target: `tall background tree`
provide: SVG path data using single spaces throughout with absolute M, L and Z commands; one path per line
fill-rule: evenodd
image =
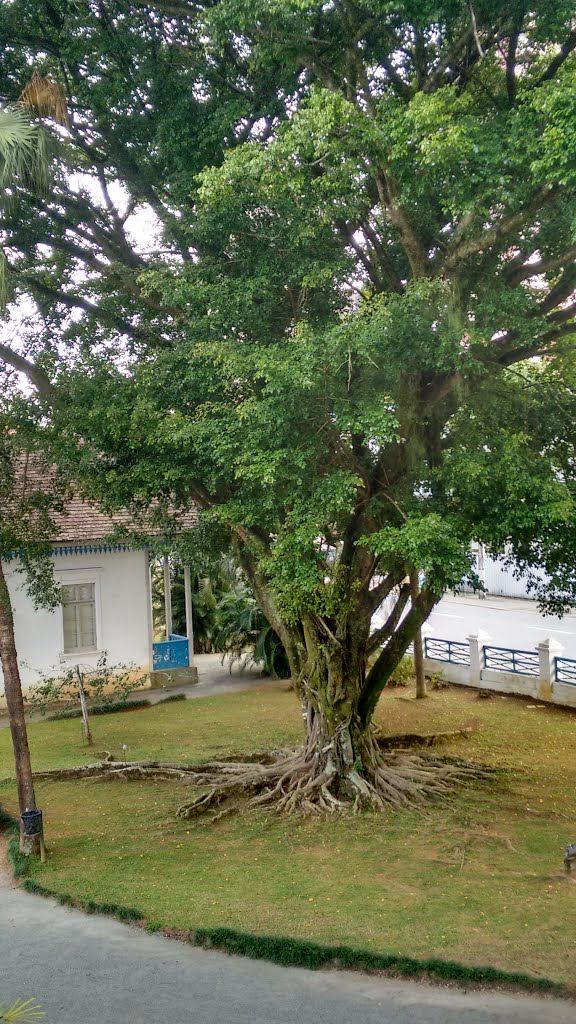
M 21 451 L 15 430 L 4 419 L 0 424 L 0 660 L 12 739 L 20 813 L 37 809 L 27 733 L 10 592 L 2 563 L 19 558 L 31 594 L 37 605 L 55 603 L 56 593 L 48 557 L 51 520 L 47 509 L 57 504 L 57 488 L 55 483 L 53 496 L 31 492 L 26 479 L 27 455 Z M 43 126 L 33 121 L 31 108 L 37 112 L 39 107 L 63 120 L 64 97 L 58 86 L 35 75 L 27 84 L 16 105 L 0 107 L 0 210 L 5 218 L 17 219 L 19 193 L 42 195 L 49 183 L 51 140 Z M 7 260 L 0 245 L 0 312 L 5 309 L 10 286 L 7 276 Z M 25 369 L 33 383 L 42 386 L 44 382 L 18 353 L 11 353 L 11 370 Z M 23 853 L 40 852 L 40 835 L 28 836 L 21 822 L 20 846 Z
M 23 450 L 14 432 L 6 429 L 6 422 L 0 418 L 0 508 L 0 662 L 2 669 L 3 687 L 12 739 L 20 814 L 37 808 L 28 740 L 11 598 L 5 567 L 9 567 L 13 586 L 25 586 L 36 606 L 52 607 L 58 603 L 59 596 L 50 561 L 50 540 L 53 530 L 52 514 L 61 507 L 62 488 L 54 476 L 51 494 L 28 479 L 28 453 Z M 23 853 L 40 852 L 40 835 L 28 836 L 22 827 L 20 844 Z
M 393 9 L 378 0 L 189 3 L 185 0 L 83 3 L 11 0 L 0 10 L 0 32 L 9 44 L 0 66 L 0 88 L 11 97 L 30 64 L 62 83 L 70 112 L 68 163 L 48 201 L 26 201 L 26 217 L 3 220 L 4 244 L 18 289 L 35 300 L 40 318 L 17 355 L 2 350 L 8 364 L 24 357 L 39 391 L 36 411 L 57 460 L 111 507 L 159 500 L 176 508 L 194 502 L 202 511 L 204 529 L 226 530 L 261 608 L 285 646 L 303 707 L 307 741 L 299 756 L 270 767 L 263 799 L 308 809 L 415 801 L 438 784 L 432 768 L 384 764 L 371 731 L 371 716 L 387 679 L 442 593 L 469 572 L 469 542 L 474 538 L 517 555 L 544 605 L 562 610 L 574 601 L 574 414 L 572 334 L 576 333 L 576 137 L 571 126 L 576 86 L 576 37 L 571 3 L 405 3 Z M 396 595 L 387 623 L 371 635 L 372 612 L 390 595 Z M 221 801 L 228 791 L 217 787 L 188 813 Z M 422 582 L 411 603 L 409 576 Z M 550 570 L 549 584 L 538 583 L 540 566 Z

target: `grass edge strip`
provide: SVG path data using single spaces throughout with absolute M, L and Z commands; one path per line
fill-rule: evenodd
M 22 879 L 23 888 L 31 894 L 55 899 L 58 903 L 87 913 L 108 916 L 122 921 L 143 924 L 149 932 L 162 934 L 172 939 L 176 937 L 194 946 L 286 966 L 317 970 L 327 967 L 343 970 L 353 970 L 369 974 L 380 973 L 407 978 L 485 986 L 499 984 L 538 993 L 570 994 L 566 984 L 546 978 L 540 978 L 521 972 L 510 972 L 489 966 L 472 966 L 438 958 L 419 959 L 395 954 L 377 953 L 343 945 L 327 946 L 303 939 L 251 934 L 224 927 L 180 931 L 161 924 L 146 922 L 145 914 L 137 908 L 76 898 L 44 886 L 28 876 L 31 860 L 19 852 L 18 822 L 0 806 L 0 828 L 11 834 L 8 846 L 8 856 L 15 878 Z

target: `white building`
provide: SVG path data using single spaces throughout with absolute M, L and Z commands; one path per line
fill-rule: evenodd
M 15 636 L 23 690 L 34 687 L 42 676 L 56 676 L 77 665 L 95 668 L 99 660 L 105 655 L 108 667 L 129 666 L 136 678 L 160 668 L 165 672 L 190 665 L 192 644 L 184 638 L 167 636 L 167 642 L 153 643 L 149 556 L 147 548 L 109 540 L 117 526 L 130 526 L 130 516 L 125 513 L 111 517 L 92 504 L 73 497 L 67 504 L 64 513 L 53 517 L 56 526 L 51 555 L 55 578 L 61 588 L 62 604 L 51 610 L 36 607 L 27 592 L 26 579 L 17 557 L 3 563 L 13 608 Z M 3 681 L 0 667 L 0 696 L 3 690 Z M 193 517 L 188 515 L 186 525 L 192 525 Z
M 487 595 L 534 599 L 534 593 L 528 589 L 526 577 L 517 575 L 514 569 L 514 564 L 507 563 L 505 555 L 499 556 L 492 555 L 486 551 L 484 545 L 476 543 L 471 546 L 474 560 L 474 568 L 485 587 Z M 532 574 L 543 581 L 547 578 L 544 570 L 534 570 Z M 460 590 L 473 590 L 470 586 L 462 584 Z

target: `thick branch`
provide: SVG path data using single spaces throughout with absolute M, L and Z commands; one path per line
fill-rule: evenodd
M 238 540 L 235 546 L 238 559 L 249 581 L 255 597 L 267 620 L 278 635 L 284 645 L 293 677 L 297 678 L 302 668 L 302 646 L 299 641 L 297 628 L 291 628 L 287 626 L 282 617 L 274 597 L 258 570 L 256 558 L 246 544 Z
M 18 371 L 24 374 L 42 396 L 48 398 L 54 398 L 55 394 L 55 390 L 47 374 L 39 367 L 34 363 L 15 352 L 4 344 L 0 343 L 0 359 Z
M 559 330 L 549 332 L 540 337 L 533 345 L 505 351 L 500 355 L 497 361 L 501 366 L 507 367 L 537 356 L 548 355 L 553 353 L 557 343 L 565 338 L 573 336 L 576 332 L 576 323 L 572 322 Z
M 375 179 L 381 205 L 384 213 L 388 213 L 390 220 L 398 232 L 409 262 L 414 277 L 420 277 L 425 274 L 428 262 L 428 258 L 426 248 L 417 234 L 406 211 L 397 202 L 397 190 L 393 179 L 384 171 L 380 169 L 376 172 Z
M 52 301 L 61 303 L 71 309 L 80 309 L 97 319 L 114 327 L 122 334 L 135 339 L 141 334 L 140 330 L 128 321 L 105 310 L 83 298 L 77 293 L 71 294 L 51 288 L 35 278 L 21 275 L 20 279 L 29 287 L 33 294 L 39 294 L 48 298 Z
M 539 307 L 539 313 L 544 315 L 549 313 L 570 297 L 576 289 L 576 265 L 573 263 L 566 268 L 554 286 L 541 303 Z
M 395 632 L 373 666 L 367 677 L 361 693 L 359 704 L 359 714 L 363 724 L 368 725 L 380 696 L 391 673 L 402 657 L 414 636 L 427 618 L 440 596 L 423 589 L 399 627 Z
M 403 567 L 389 573 L 374 587 L 369 592 L 369 596 L 370 608 L 372 612 L 376 611 L 393 589 L 401 583 L 406 574 Z
M 455 65 L 457 61 L 466 50 L 474 35 L 474 29 L 470 22 L 466 27 L 460 36 L 450 48 L 446 52 L 439 62 L 437 66 L 430 74 L 424 84 L 422 90 L 425 93 L 431 93 L 446 82 L 445 75 L 450 67 Z
M 391 613 L 382 627 L 372 633 L 368 642 L 366 652 L 368 656 L 380 647 L 384 641 L 388 639 L 396 628 L 399 622 L 410 595 L 410 585 L 404 584 L 400 589 L 398 598 Z
M 575 246 L 558 255 L 533 262 L 523 262 L 520 266 L 506 267 L 505 274 L 508 283 L 513 287 L 524 281 L 548 272 L 555 270 L 576 259 L 576 246 Z
M 453 270 L 463 261 L 487 249 L 492 247 L 511 233 L 521 227 L 530 216 L 541 208 L 543 204 L 558 195 L 557 190 L 544 187 L 538 191 L 533 200 L 521 209 L 501 219 L 474 238 L 469 239 L 461 242 L 454 247 L 450 247 L 444 261 L 444 270 Z
M 570 54 L 576 47 L 576 30 L 573 30 L 568 36 L 556 57 L 551 62 L 548 67 L 538 80 L 537 84 L 541 84 L 554 78 L 558 70 Z
M 510 106 L 514 105 L 516 98 L 517 89 L 516 72 L 516 56 L 522 21 L 520 17 L 520 24 L 516 24 L 515 29 L 511 35 L 509 41 L 506 59 L 506 78 L 508 98 Z

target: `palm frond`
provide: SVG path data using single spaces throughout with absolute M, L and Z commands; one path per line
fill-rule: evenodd
M 0 189 L 9 189 L 21 182 L 33 184 L 37 188 L 43 189 L 47 186 L 49 165 L 46 134 L 42 127 L 31 122 L 25 111 L 4 106 L 0 111 Z
M 25 1001 L 17 999 L 10 1007 L 4 1008 L 0 1007 L 0 1021 L 9 1022 L 20 1022 L 20 1024 L 34 1024 L 42 1019 L 45 1015 L 38 1004 L 32 998 Z
M 60 85 L 52 80 L 41 76 L 35 71 L 19 97 L 19 103 L 42 116 L 46 116 L 67 128 L 70 124 L 70 120 L 65 95 Z

